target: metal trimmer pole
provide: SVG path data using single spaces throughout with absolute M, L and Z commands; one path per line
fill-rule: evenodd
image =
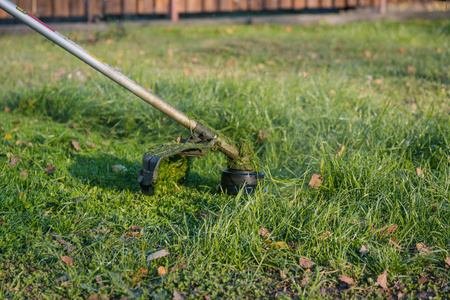
M 217 148 L 226 155 L 233 159 L 239 159 L 239 151 L 236 146 L 228 143 L 213 132 L 207 127 L 191 119 L 185 114 L 164 101 L 117 70 L 98 58 L 38 19 L 25 11 L 10 1 L 6 0 L 0 0 L 0 8 L 19 20 L 81 60 L 106 76 L 131 92 L 149 104 L 153 106 L 182 125 L 205 139 L 216 139 Z

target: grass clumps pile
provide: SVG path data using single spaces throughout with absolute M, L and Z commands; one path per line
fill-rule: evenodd
M 165 158 L 160 162 L 158 180 L 155 185 L 155 195 L 163 195 L 172 193 L 179 190 L 179 184 L 183 182 L 186 176 L 187 172 L 189 168 L 189 161 L 187 157 L 184 157 L 177 155 Z
M 260 161 L 254 151 L 252 144 L 247 140 L 242 140 L 237 143 L 239 149 L 239 153 L 240 159 L 236 160 L 228 157 L 227 164 L 228 168 L 230 169 L 247 171 L 258 172 L 260 168 Z

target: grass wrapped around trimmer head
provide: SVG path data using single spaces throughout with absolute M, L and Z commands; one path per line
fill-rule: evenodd
M 183 157 L 178 155 L 174 155 L 163 159 L 159 167 L 159 174 L 157 183 L 155 185 L 155 195 L 164 195 L 173 193 L 179 189 L 179 184 L 183 182 L 187 174 L 189 167 L 189 161 L 187 157 Z

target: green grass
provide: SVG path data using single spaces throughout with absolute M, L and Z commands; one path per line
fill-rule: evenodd
M 110 297 L 173 299 L 174 291 L 189 298 L 331 298 L 396 297 L 400 292 L 412 299 L 418 296 L 449 297 L 449 272 L 444 261 L 450 254 L 450 99 L 450 25 L 449 21 L 351 24 L 340 26 L 293 26 L 291 33 L 283 26 L 138 27 L 127 25 L 124 31 L 116 29 L 97 33 L 89 44 L 83 31 L 67 34 L 90 51 L 190 115 L 236 141 L 246 138 L 253 142 L 267 179 L 265 188 L 252 195 L 225 196 L 217 192 L 221 170 L 218 164 L 226 166 L 226 158 L 218 152 L 193 161 L 185 184 L 165 195 L 146 198 L 140 193 L 136 178 L 146 148 L 170 141 L 189 132 L 38 35 L 1 35 L 0 110 L 0 292 L 0 298 L 86 298 L 95 294 Z M 284 241 L 289 247 L 274 249 L 257 233 L 262 227 L 270 231 L 273 241 Z M 146 256 L 165 247 L 171 255 L 147 263 Z M 318 190 L 307 185 L 313 174 L 321 174 L 323 181 Z M 387 269 L 388 290 L 381 289 L 376 280 Z M 308 272 L 299 264 L 303 256 L 316 263 Z M 159 266 L 179 268 L 159 277 L 157 270 Z M 350 287 L 337 279 L 344 274 L 357 282 Z M 127 173 L 113 173 L 111 165 L 125 165 Z M 72 256 L 74 265 L 65 264 L 60 256 Z M 51 176 L 43 170 L 52 163 L 56 168 Z M 259 129 L 269 137 L 257 144 Z M 431 247 L 425 251 L 415 250 L 419 242 Z M 79 153 L 70 145 L 73 140 L 81 144 Z M 10 168 L 11 154 L 21 160 Z M 137 230 L 141 235 L 133 238 L 126 234 Z M 386 229 L 394 224 L 399 227 L 389 234 Z M 359 253 L 363 245 L 371 250 L 367 253 Z M 419 283 L 421 276 L 430 281 Z M 97 144 L 88 148 L 86 142 Z

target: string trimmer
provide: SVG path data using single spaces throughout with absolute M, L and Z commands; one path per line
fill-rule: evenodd
M 264 177 L 263 173 L 258 172 L 258 161 L 251 148 L 245 143 L 236 144 L 215 133 L 212 129 L 190 118 L 182 112 L 161 99 L 120 72 L 98 58 L 38 19 L 13 3 L 7 0 L 0 0 L 0 7 L 11 15 L 64 49 L 109 78 L 190 130 L 191 134 L 189 138 L 180 141 L 155 148 L 143 156 L 143 167 L 138 174 L 138 180 L 142 192 L 147 195 L 153 195 L 160 171 L 160 165 L 163 160 L 178 160 L 187 157 L 202 157 L 210 150 L 218 150 L 228 156 L 228 169 L 222 170 L 221 185 L 223 191 L 234 194 L 243 188 L 248 192 L 253 192 Z

